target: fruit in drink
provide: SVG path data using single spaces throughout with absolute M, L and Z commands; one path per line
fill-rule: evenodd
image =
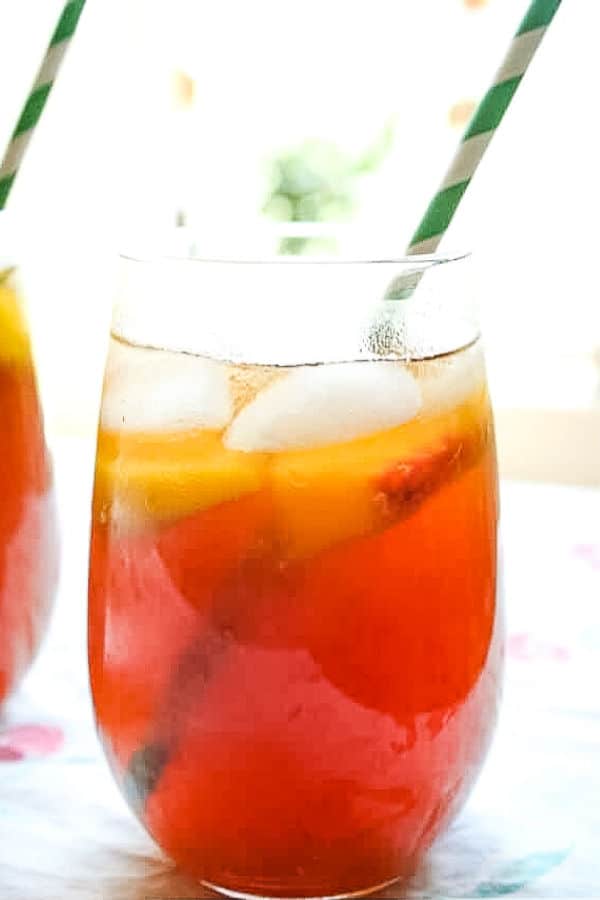
M 113 344 L 121 375 L 107 381 L 99 438 L 90 581 L 90 665 L 98 726 L 122 789 L 154 838 L 182 866 L 205 880 L 236 891 L 284 896 L 333 895 L 368 888 L 407 872 L 464 800 L 485 756 L 495 718 L 501 662 L 501 624 L 496 604 L 496 478 L 491 416 L 478 344 L 443 358 L 415 362 L 375 361 L 291 369 L 193 361 L 200 401 L 203 378 L 228 387 L 208 416 L 193 408 L 186 388 L 179 416 L 175 391 L 169 394 L 164 427 L 131 407 L 122 422 L 114 413 L 122 397 L 135 396 L 135 381 L 153 379 L 147 360 L 158 359 L 162 379 L 170 366 L 176 385 L 177 355 Z

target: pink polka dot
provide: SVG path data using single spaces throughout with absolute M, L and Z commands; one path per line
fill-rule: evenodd
M 508 636 L 507 645 L 507 652 L 509 657 L 520 662 L 550 661 L 564 663 L 570 660 L 569 649 L 565 646 L 538 639 L 527 633 L 514 633 Z
M 55 752 L 62 746 L 64 739 L 63 732 L 58 727 L 37 725 L 19 725 L 0 732 L 0 760 L 13 760 L 31 756 L 44 756 Z
M 600 544 L 576 544 L 573 549 L 574 555 L 588 563 L 592 568 L 600 571 Z
M 0 745 L 0 762 L 18 761 L 24 758 L 23 752 L 14 747 L 8 746 L 4 746 Z

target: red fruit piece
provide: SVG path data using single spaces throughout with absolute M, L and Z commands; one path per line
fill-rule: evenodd
M 159 532 L 154 540 L 157 552 L 180 595 L 197 610 L 209 611 L 212 602 L 213 592 L 226 576 L 240 566 L 244 560 L 258 556 L 265 551 L 265 540 L 270 511 L 267 494 L 261 493 L 249 494 L 189 516 Z
M 256 495 L 243 497 L 198 513 L 156 532 L 113 536 L 105 526 L 95 524 L 92 542 L 90 585 L 90 661 L 92 682 L 99 725 L 112 736 L 115 752 L 123 761 L 152 734 L 156 719 L 165 717 L 165 703 L 172 703 L 177 691 L 177 672 L 190 647 L 200 642 L 209 624 L 215 591 L 221 580 L 255 550 L 265 519 L 265 499 Z

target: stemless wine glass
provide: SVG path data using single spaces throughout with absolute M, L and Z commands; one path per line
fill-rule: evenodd
M 103 395 L 93 508 L 90 586 L 89 648 L 92 689 L 99 732 L 120 788 L 149 833 L 182 868 L 228 896 L 345 897 L 367 893 L 408 874 L 463 803 L 484 759 L 495 721 L 502 659 L 502 622 L 496 598 L 497 486 L 493 429 L 481 345 L 469 305 L 469 258 L 439 258 L 373 262 L 325 260 L 230 261 L 151 257 L 123 259 Z M 390 284 L 415 271 L 420 282 L 413 296 L 402 301 L 381 300 Z
M 18 253 L 10 252 L 9 245 L 15 244 L 14 229 L 4 213 L 0 213 L 0 414 L 2 422 L 2 447 L 0 455 L 0 677 L 0 704 L 4 701 L 17 684 L 35 654 L 45 628 L 56 586 L 58 562 L 57 535 L 50 459 L 46 448 L 35 374 L 28 332 L 21 305 L 15 266 Z

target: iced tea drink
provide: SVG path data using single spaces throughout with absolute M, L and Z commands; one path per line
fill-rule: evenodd
M 117 779 L 132 808 L 160 846 L 190 874 L 235 895 L 343 896 L 375 888 L 409 872 L 463 802 L 481 766 L 495 721 L 501 658 L 501 625 L 496 602 L 496 476 L 492 421 L 479 341 L 441 355 L 417 360 L 374 357 L 317 365 L 264 365 L 131 345 L 118 336 L 111 341 L 98 443 L 91 559 L 89 645 L 92 688 L 99 731 Z
M 29 340 L 12 269 L 0 267 L 0 414 L 2 418 L 2 452 L 0 456 L 0 488 L 2 495 L 0 506 L 0 704 L 16 685 L 35 654 L 44 630 L 56 585 L 57 564 L 56 529 L 52 490 L 52 473 L 46 445 Z

